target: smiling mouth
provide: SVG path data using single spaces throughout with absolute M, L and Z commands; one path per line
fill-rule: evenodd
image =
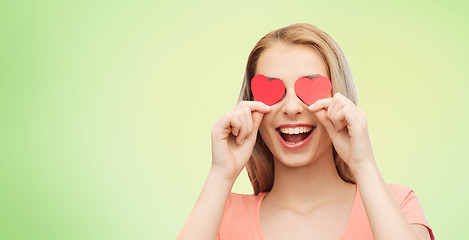
M 276 129 L 276 130 L 283 140 L 288 144 L 294 145 L 303 141 L 310 135 L 315 128 L 314 126 L 303 126 L 301 127 L 281 127 Z

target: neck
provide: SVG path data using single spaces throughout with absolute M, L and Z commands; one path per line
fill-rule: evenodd
M 300 167 L 290 167 L 283 164 L 278 159 L 274 159 L 275 168 L 275 177 L 273 187 L 268 196 L 278 203 L 287 207 L 302 208 L 308 208 L 319 205 L 334 198 L 348 187 L 350 190 L 350 185 L 341 179 L 336 169 L 331 148 L 330 154 L 326 154 L 312 163 L 308 165 Z

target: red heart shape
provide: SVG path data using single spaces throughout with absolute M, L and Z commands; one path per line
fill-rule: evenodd
M 285 86 L 282 80 L 276 79 L 269 81 L 268 78 L 261 74 L 257 74 L 252 78 L 251 83 L 251 90 L 256 101 L 260 101 L 270 106 L 274 104 L 282 99 L 285 93 Z
M 332 88 L 331 82 L 328 77 L 323 76 L 319 76 L 313 79 L 304 77 L 300 78 L 296 81 L 294 86 L 297 96 L 304 102 L 309 106 L 318 100 L 323 98 L 327 98 L 330 93 Z

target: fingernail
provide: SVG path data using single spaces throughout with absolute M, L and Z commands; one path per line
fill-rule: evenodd
M 315 105 L 314 106 L 314 102 L 313 104 L 309 106 L 309 109 L 313 109 Z
M 243 143 L 245 139 L 241 140 L 240 144 L 242 144 Z

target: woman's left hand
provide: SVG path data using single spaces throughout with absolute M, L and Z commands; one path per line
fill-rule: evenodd
M 365 113 L 358 108 L 353 102 L 343 95 L 339 93 L 335 93 L 333 97 L 319 100 L 309 107 L 310 110 L 314 112 L 317 118 L 327 131 L 334 146 L 338 154 L 349 167 L 354 175 L 359 168 L 374 162 L 374 157 L 371 146 Z

